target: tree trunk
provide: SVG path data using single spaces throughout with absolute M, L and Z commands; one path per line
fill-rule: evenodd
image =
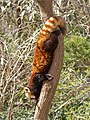
M 54 56 L 52 64 L 50 68 L 49 73 L 50 74 L 53 76 L 53 80 L 49 81 L 45 81 L 42 88 L 38 103 L 37 104 L 34 117 L 34 120 L 48 120 L 48 117 L 49 109 L 51 105 L 52 100 L 54 96 L 58 82 L 60 77 L 60 73 L 62 68 L 63 59 L 64 51 L 64 37 L 61 33 L 58 38 L 58 45 L 54 53 Z M 52 0 L 37 0 L 38 4 L 39 2 L 41 12 L 43 13 L 41 14 L 42 16 L 43 21 L 45 21 L 48 17 L 53 16 L 52 7 Z
M 59 39 L 59 42 L 57 48 L 54 53 L 54 58 L 51 66 L 49 72 L 54 78 L 53 80 L 49 81 L 45 81 L 42 88 L 40 96 L 39 101 L 37 104 L 34 117 L 34 120 L 48 120 L 48 114 L 51 103 L 55 93 L 56 89 L 59 79 L 62 66 L 63 59 L 64 47 L 63 43 L 64 39 L 63 35 L 61 34 L 58 39 Z
M 53 0 L 37 0 L 37 1 L 39 5 L 41 17 L 43 22 L 45 22 L 47 19 L 48 18 L 52 16 L 53 16 L 53 9 L 52 4 Z

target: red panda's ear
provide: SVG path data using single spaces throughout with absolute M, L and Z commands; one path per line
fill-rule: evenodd
M 31 92 L 29 88 L 28 87 L 24 87 L 24 91 L 26 96 L 29 100 L 34 99 L 35 99 L 35 96 L 31 94 Z
M 24 87 L 25 96 L 30 100 L 31 98 L 31 93 L 28 87 Z
M 45 75 L 47 79 L 48 80 L 52 80 L 53 78 L 54 77 L 50 74 L 45 74 Z

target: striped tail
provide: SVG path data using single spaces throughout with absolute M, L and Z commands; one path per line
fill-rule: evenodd
M 59 17 L 50 17 L 45 23 L 45 24 L 40 32 L 40 35 L 43 36 L 47 36 L 56 29 L 58 29 L 59 28 L 64 36 L 66 33 L 66 25 L 65 21 L 62 17 L 58 16 Z

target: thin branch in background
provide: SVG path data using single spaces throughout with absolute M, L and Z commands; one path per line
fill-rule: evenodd
M 33 0 L 28 1 L 24 0 L 25 1 L 19 0 L 15 0 L 13 1 L 10 0 L 6 1 L 1 1 L 0 4 L 0 119 L 20 119 L 20 114 L 22 117 L 21 119 L 27 119 L 22 116 L 28 117 L 32 120 L 33 120 L 34 108 L 35 110 L 33 103 L 30 104 L 27 100 L 24 95 L 23 88 L 23 86 L 27 84 L 27 78 L 31 71 L 32 61 L 33 55 L 33 51 L 37 36 L 42 26 L 41 18 L 39 8 L 37 3 Z M 89 42 L 90 34 L 90 3 L 89 1 L 81 0 L 68 0 L 67 5 L 63 4 L 64 6 L 64 10 L 63 7 L 59 5 L 61 4 L 59 0 L 54 0 L 54 10 L 55 15 L 60 15 L 64 17 L 64 18 L 67 22 L 67 26 L 68 30 L 67 33 L 66 40 L 73 34 L 80 37 L 83 36 L 83 38 L 88 38 L 87 42 L 88 40 Z M 78 75 L 74 73 L 75 77 L 74 79 L 70 78 L 66 72 L 66 79 L 65 76 L 65 71 L 64 69 L 63 77 L 62 81 L 60 81 L 60 86 L 58 95 L 60 95 L 60 97 L 56 95 L 54 104 L 55 103 L 54 109 L 58 109 L 55 106 L 57 106 L 57 99 L 59 100 L 58 103 L 60 106 L 60 111 L 59 116 L 61 112 L 62 114 L 62 110 L 66 110 L 66 106 L 70 105 L 69 104 L 69 100 L 68 96 L 72 98 L 73 99 L 70 104 L 75 103 L 76 103 L 75 99 L 76 100 L 83 104 L 83 111 L 86 113 L 82 113 L 79 115 L 85 115 L 85 119 L 89 118 L 88 114 L 89 109 L 88 107 L 86 108 L 88 111 L 86 112 L 84 108 L 85 105 L 88 104 L 89 95 L 90 93 L 89 84 L 81 83 L 86 80 L 85 79 L 85 75 L 88 74 L 88 67 L 84 72 L 86 73 L 80 77 L 81 73 Z M 20 5 L 21 9 L 20 13 L 18 17 L 22 19 L 21 24 L 21 28 L 17 27 L 17 23 L 16 10 Z M 86 50 L 81 52 L 85 52 L 86 57 L 82 58 L 88 62 L 87 67 L 89 66 L 89 55 L 87 50 L 88 48 Z M 69 62 L 67 62 L 64 67 L 65 70 L 68 66 L 69 68 L 71 67 Z M 58 113 L 57 113 L 52 109 L 53 112 L 55 116 L 50 118 L 53 119 L 56 115 L 56 118 Z M 18 31 L 19 31 L 22 30 L 22 33 L 20 37 L 18 37 Z M 72 113 L 66 113 L 69 114 L 77 115 L 79 113 L 78 112 Z M 80 81 L 79 77 L 82 78 L 83 76 L 84 80 L 81 80 Z M 74 119 L 80 119 L 76 115 Z M 64 85 L 61 84 L 63 80 Z M 68 48 L 69 43 L 66 48 L 64 49 Z M 69 51 L 67 55 L 68 57 L 69 55 Z M 87 102 L 84 104 L 85 100 Z M 79 76 L 77 79 L 76 76 Z M 77 48 L 81 50 L 79 47 Z M 20 109 L 20 112 L 16 112 L 19 111 Z M 84 45 L 87 46 L 87 44 Z M 65 86 L 66 83 L 67 86 Z M 71 58 L 66 58 L 69 59 Z M 79 71 L 74 71 L 77 72 Z

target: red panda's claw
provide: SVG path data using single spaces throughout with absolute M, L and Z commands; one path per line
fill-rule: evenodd
M 48 80 L 52 80 L 53 78 L 54 77 L 50 74 L 45 74 L 45 75 L 47 79 Z

